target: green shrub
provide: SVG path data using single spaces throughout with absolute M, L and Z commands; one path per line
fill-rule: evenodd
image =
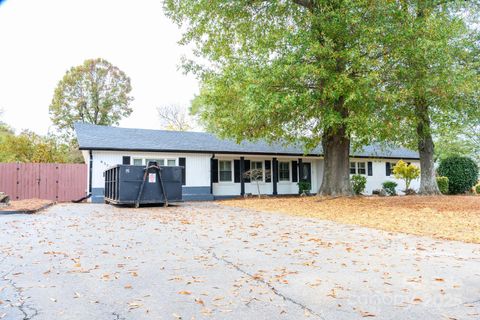
M 401 160 L 399 160 L 395 166 L 393 168 L 393 173 L 395 177 L 395 178 L 404 180 L 405 182 L 405 188 L 406 190 L 410 189 L 410 185 L 412 181 L 417 179 L 420 175 L 420 168 L 412 164 L 409 164 Z
M 382 183 L 382 187 L 389 196 L 393 196 L 397 195 L 396 191 L 396 187 L 399 185 L 396 182 L 392 181 L 386 181 Z
M 438 175 L 448 177 L 449 185 L 448 189 L 450 194 L 459 194 L 464 193 L 469 190 L 475 185 L 478 180 L 478 165 L 471 159 L 466 157 L 452 156 L 454 157 L 449 157 L 441 161 L 438 170 Z
M 448 194 L 449 186 L 449 181 L 448 177 L 443 176 L 440 176 L 436 177 L 437 184 L 439 189 L 442 194 Z
M 480 184 L 478 184 L 475 186 L 475 190 L 478 195 L 480 195 Z
M 365 189 L 367 181 L 366 177 L 362 175 L 353 175 L 351 178 L 352 187 L 354 192 L 356 195 L 360 195 Z
M 310 192 L 311 186 L 310 182 L 303 180 L 302 180 L 297 183 L 297 184 L 299 188 L 299 194 L 308 194 Z

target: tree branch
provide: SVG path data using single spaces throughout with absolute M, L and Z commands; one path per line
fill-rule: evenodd
M 310 11 L 313 11 L 314 1 L 312 0 L 293 0 L 294 3 L 300 6 L 302 6 L 306 8 Z

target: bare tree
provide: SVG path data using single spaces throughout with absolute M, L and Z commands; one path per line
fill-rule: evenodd
M 251 169 L 243 173 L 245 178 L 250 179 L 250 181 L 255 182 L 257 187 L 258 196 L 260 199 L 261 195 L 259 184 L 259 182 L 263 182 L 264 176 L 265 173 L 265 179 L 267 179 L 271 177 L 271 171 L 269 170 L 265 170 L 265 172 L 261 169 Z
M 192 130 L 196 126 L 196 122 L 194 118 L 188 114 L 185 108 L 173 105 L 157 107 L 158 116 L 161 122 L 162 127 L 167 130 L 180 131 L 187 131 Z

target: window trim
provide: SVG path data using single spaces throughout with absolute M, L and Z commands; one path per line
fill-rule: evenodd
M 356 163 L 358 162 L 354 161 L 350 161 L 349 164 L 349 174 L 352 175 L 356 175 L 357 173 L 357 167 Z M 353 168 L 354 172 L 352 174 L 352 170 Z M 352 165 L 353 163 L 353 167 Z
M 132 157 L 132 163 L 134 163 L 136 159 L 137 160 L 141 160 L 141 164 L 138 165 L 145 165 L 147 164 L 147 160 L 152 161 L 163 161 L 163 165 L 160 166 L 169 166 L 168 163 L 168 161 L 173 161 L 176 163 L 172 166 L 177 166 L 178 164 L 178 158 L 168 157 L 170 158 L 160 158 L 150 157 L 152 158 L 146 157 L 141 157 L 143 158 L 137 157 Z
M 135 165 L 144 165 L 144 159 L 142 158 L 132 158 L 132 164 Z M 135 164 L 136 159 L 137 160 L 140 160 L 141 164 Z
M 168 161 L 174 161 L 174 165 L 172 166 L 177 166 L 178 160 L 178 158 L 165 158 L 164 160 L 166 164 L 166 166 L 170 166 L 168 165 Z
M 219 158 L 218 163 L 218 183 L 222 183 L 226 184 L 233 183 L 234 181 L 234 169 L 233 160 L 220 160 Z M 220 162 L 229 162 L 231 170 L 230 169 L 231 175 L 230 180 L 221 180 L 221 171 L 222 173 L 221 166 Z
M 281 183 L 286 183 L 291 182 L 292 177 L 291 172 L 291 161 L 278 161 L 278 182 Z M 281 179 L 281 166 L 280 164 L 282 163 L 286 163 L 287 165 L 288 179 L 284 180 Z
M 250 179 L 250 183 L 255 183 L 260 182 L 258 183 L 265 182 L 265 168 L 264 161 L 260 160 L 250 160 L 250 170 L 255 169 L 259 169 L 257 168 L 253 168 L 252 164 L 255 163 L 259 163 L 261 164 L 262 174 L 262 179 L 260 180 L 255 180 L 251 178 Z
M 359 161 L 361 162 L 356 162 L 357 170 L 357 175 L 367 175 L 367 166 L 366 162 L 365 162 Z M 363 166 L 364 173 L 361 173 L 359 172 L 360 168 L 360 164 L 363 164 L 364 168 Z
M 350 161 L 349 169 L 350 175 L 361 175 L 368 176 L 368 167 L 367 162 L 363 161 Z M 364 168 L 362 168 L 366 171 L 363 173 L 359 173 L 359 163 L 363 163 L 364 164 Z M 353 168 L 355 171 L 353 174 L 351 171 Z M 352 164 L 354 164 L 354 165 L 352 168 Z

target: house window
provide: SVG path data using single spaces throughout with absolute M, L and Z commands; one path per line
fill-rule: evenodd
M 357 162 L 357 174 L 364 175 L 366 174 L 366 163 L 364 162 Z
M 366 163 L 364 162 L 350 162 L 350 174 L 353 174 L 366 175 Z
M 393 175 L 393 170 L 396 164 L 396 162 L 386 162 L 386 176 L 390 176 Z
M 174 159 L 167 159 L 167 166 L 175 166 L 176 164 L 176 160 Z
M 350 162 L 350 174 L 356 174 L 356 163 L 354 162 Z
M 147 161 L 144 163 L 148 164 L 150 162 L 158 162 L 156 163 L 160 166 L 164 166 L 164 159 L 148 159 L 144 160 Z
M 230 161 L 219 161 L 219 181 L 222 182 L 231 182 L 232 180 L 232 162 Z
M 143 159 L 133 159 L 133 165 L 143 165 Z
M 252 161 L 251 164 L 251 170 L 256 170 L 255 173 L 255 175 L 251 177 L 251 181 L 263 181 L 263 162 L 261 161 Z
M 279 162 L 279 181 L 290 181 L 290 177 L 289 162 Z

